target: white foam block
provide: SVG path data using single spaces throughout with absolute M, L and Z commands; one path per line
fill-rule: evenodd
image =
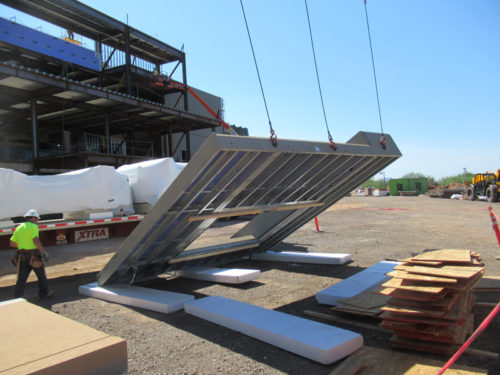
M 260 270 L 244 269 L 227 269 L 203 267 L 192 267 L 190 268 L 184 268 L 175 272 L 180 276 L 193 279 L 217 282 L 235 284 L 239 284 L 254 280 L 260 277 L 261 273 Z
M 323 364 L 329 364 L 344 358 L 363 346 L 363 337 L 354 332 L 276 311 L 218 296 L 211 296 L 185 303 L 184 309 L 187 313 L 242 333 L 254 338 Z
M 401 263 L 398 262 L 382 261 L 327 288 L 319 292 L 317 292 L 315 296 L 318 303 L 332 306 L 337 305 L 340 299 L 353 297 L 367 290 L 371 289 L 391 278 L 385 274 L 392 271 L 395 266 Z
M 149 310 L 165 313 L 169 313 L 183 309 L 185 303 L 195 299 L 190 295 L 141 287 L 124 284 L 114 284 L 103 286 L 99 286 L 96 282 L 89 284 L 79 286 L 79 293 L 85 295 L 99 299 L 120 304 L 142 308 Z
M 278 252 L 272 251 L 266 251 L 252 254 L 251 259 L 255 260 L 268 261 L 294 262 L 299 263 L 326 264 L 342 264 L 351 260 L 351 254 L 331 253 L 307 252 L 300 252 L 282 251 Z

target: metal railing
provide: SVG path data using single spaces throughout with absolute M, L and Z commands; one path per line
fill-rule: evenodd
M 106 144 L 106 138 L 105 136 L 88 133 L 84 133 L 83 136 L 73 143 L 69 149 L 65 149 L 62 144 L 40 143 L 39 146 L 39 151 L 40 157 L 59 155 L 67 153 L 76 153 L 80 152 L 93 153 L 99 153 L 119 155 L 127 155 L 153 157 L 154 153 L 153 142 L 149 141 L 127 140 L 117 137 L 109 137 L 109 148 Z

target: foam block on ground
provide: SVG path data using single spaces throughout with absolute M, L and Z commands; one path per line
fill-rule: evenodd
M 79 293 L 85 295 L 99 299 L 120 304 L 142 308 L 149 310 L 165 313 L 169 313 L 183 309 L 184 303 L 195 298 L 190 295 L 141 287 L 124 284 L 115 284 L 100 286 L 97 282 L 79 286 Z
M 217 282 L 235 284 L 240 284 L 257 279 L 261 274 L 260 270 L 244 269 L 227 269 L 203 267 L 194 267 L 190 268 L 184 268 L 175 272 L 180 276 L 193 279 Z
M 385 274 L 393 270 L 393 269 L 399 262 L 382 261 L 327 288 L 317 292 L 315 296 L 318 303 L 332 306 L 337 305 L 340 299 L 353 297 L 363 292 L 373 288 L 391 278 Z
M 251 257 L 252 260 L 269 261 L 294 262 L 299 263 L 324 264 L 343 264 L 351 260 L 351 254 L 331 253 L 307 252 L 298 252 L 282 251 L 278 252 L 272 251 L 254 253 Z
M 330 364 L 347 356 L 363 346 L 363 340 L 362 336 L 354 332 L 276 311 L 218 296 L 210 296 L 185 303 L 184 309 L 187 313 L 242 333 L 254 338 L 323 364 Z
M 77 375 L 104 374 L 126 374 L 128 365 L 126 340 L 109 335 L 69 319 L 21 299 L 16 299 L 0 303 L 0 315 L 2 323 L 0 327 L 0 333 L 2 340 L 0 347 L 0 373 L 4 375 L 25 374 Z

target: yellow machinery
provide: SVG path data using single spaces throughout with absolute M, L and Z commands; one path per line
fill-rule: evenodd
M 499 200 L 500 196 L 500 169 L 498 169 L 496 173 L 492 172 L 480 173 L 475 175 L 472 181 L 472 185 L 467 186 L 466 192 L 468 200 L 485 199 L 491 202 L 495 202 Z

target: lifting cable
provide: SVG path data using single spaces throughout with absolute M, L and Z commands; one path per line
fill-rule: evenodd
M 270 141 L 275 148 L 277 145 L 277 137 L 273 129 L 270 118 L 267 104 L 259 71 L 255 54 L 251 37 L 246 17 L 242 0 L 240 2 L 244 18 L 248 36 L 251 48 L 256 69 L 260 86 L 263 99 L 266 111 L 270 129 Z
M 310 38 L 311 42 L 313 56 L 317 80 L 322 108 L 325 122 L 328 136 L 328 139 L 330 143 L 330 147 L 336 150 L 336 145 L 332 138 L 329 128 L 326 114 L 324 104 L 322 92 L 321 88 L 319 75 L 318 71 L 314 45 L 310 20 L 308 9 L 307 0 L 304 0 L 305 2 L 306 13 L 308 22 Z
M 382 119 L 380 104 L 377 81 L 373 50 L 370 30 L 368 14 L 367 9 L 367 0 L 364 0 L 364 6 L 367 26 L 369 42 L 370 48 L 372 65 L 373 71 L 374 79 L 378 109 L 379 117 L 381 132 L 381 136 L 380 143 L 385 150 L 386 146 L 386 142 L 383 130 Z

